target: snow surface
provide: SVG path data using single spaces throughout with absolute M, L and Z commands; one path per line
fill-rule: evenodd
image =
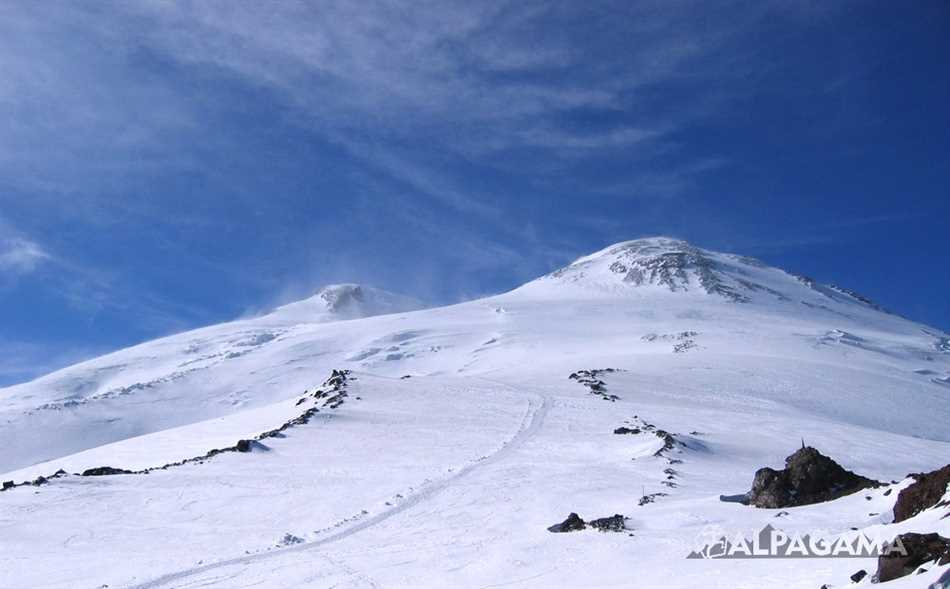
M 873 559 L 685 560 L 713 532 L 752 534 L 765 525 L 815 534 L 938 532 L 950 538 L 948 509 L 934 509 L 895 525 L 890 510 L 909 473 L 932 470 L 950 462 L 950 358 L 946 333 L 885 312 L 856 293 L 815 283 L 741 256 L 710 252 L 673 239 L 657 238 L 617 244 L 503 295 L 435 309 L 364 287 L 342 285 L 258 318 L 217 325 L 136 346 L 0 391 L 0 480 L 27 481 L 62 469 L 72 474 L 103 465 L 137 471 L 191 458 L 275 428 L 319 403 L 308 395 L 336 368 L 353 370 L 346 400 L 244 453 L 231 452 L 149 474 L 57 478 L 45 486 L 19 486 L 0 495 L 0 587 L 763 587 L 842 587 L 859 568 L 874 573 Z M 779 510 L 758 509 L 718 499 L 748 490 L 756 468 L 780 465 L 804 440 L 857 473 L 895 484 L 823 504 Z M 625 514 L 629 532 L 551 534 L 545 529 L 574 511 L 586 519 Z M 656 457 L 664 442 L 654 434 L 615 435 L 613 429 L 646 422 L 674 434 L 682 446 Z M 574 370 L 619 368 L 600 375 L 613 402 L 568 377 Z M 885 587 L 925 587 L 949 569 L 932 567 L 922 575 L 892 582 Z M 641 506 L 641 496 L 666 493 Z

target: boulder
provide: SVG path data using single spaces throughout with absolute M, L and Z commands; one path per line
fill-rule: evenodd
M 892 551 L 888 554 L 879 557 L 877 575 L 878 582 L 884 582 L 899 578 L 910 574 L 920 566 L 933 561 L 950 562 L 950 540 L 935 533 L 924 534 L 910 533 L 898 535 L 893 544 L 898 547 L 903 546 L 905 554 L 901 554 L 900 550 Z
M 134 474 L 130 471 L 106 466 L 99 467 L 88 469 L 82 472 L 80 476 L 106 476 L 115 475 Z
M 237 451 L 243 453 L 250 452 L 252 448 L 252 440 L 242 439 L 237 442 L 236 447 Z
M 940 501 L 947 492 L 948 485 L 950 485 L 950 463 L 942 468 L 928 473 L 910 474 L 917 481 L 900 492 L 894 507 L 894 523 L 900 522 L 910 518 L 925 510 L 934 506 Z
M 852 582 L 856 583 L 860 582 L 863 578 L 867 576 L 867 572 L 862 569 L 853 574 L 850 578 Z
M 621 532 L 625 530 L 625 516 L 616 513 L 615 515 L 608 517 L 596 519 L 588 522 L 589 526 L 603 532 Z
M 5 491 L 14 487 L 15 485 L 14 481 L 6 481 L 2 483 L 2 490 Z
M 548 531 L 555 533 L 560 533 L 576 531 L 585 529 L 586 525 L 584 521 L 577 514 L 572 512 L 569 515 L 566 520 L 560 523 L 549 527 Z
M 866 488 L 879 486 L 880 483 L 846 470 L 829 457 L 823 455 L 816 449 L 804 446 L 787 458 L 785 469 L 778 471 L 765 467 L 756 472 L 751 490 L 747 496 L 747 503 L 762 508 L 779 508 L 811 504 L 832 500 Z

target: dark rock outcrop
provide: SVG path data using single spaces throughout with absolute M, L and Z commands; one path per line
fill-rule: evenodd
M 608 517 L 596 519 L 588 522 L 589 526 L 603 532 L 621 532 L 625 530 L 625 516 L 616 513 L 615 515 Z
M 751 491 L 747 494 L 747 503 L 760 508 L 779 508 L 811 504 L 833 500 L 866 488 L 880 486 L 878 482 L 856 474 L 843 468 L 833 460 L 811 447 L 803 447 L 786 459 L 786 468 L 779 471 L 766 467 L 756 471 Z
M 674 435 L 667 431 L 659 428 L 655 425 L 647 422 L 635 414 L 631 420 L 626 420 L 626 422 L 634 427 L 622 426 L 614 429 L 614 434 L 631 434 L 650 433 L 663 440 L 663 446 L 653 454 L 656 457 L 666 458 L 670 464 L 676 464 L 681 462 L 680 460 L 672 459 L 665 455 L 678 447 L 685 447 L 685 444 L 677 439 Z
M 867 572 L 862 569 L 853 574 L 850 578 L 852 582 L 857 583 L 859 582 L 867 576 Z
M 2 490 L 6 491 L 7 490 L 13 488 L 15 485 L 14 481 L 6 481 L 2 483 Z
M 664 497 L 669 494 L 661 492 L 654 493 L 648 494 L 641 496 L 638 502 L 638 506 L 643 506 L 655 502 L 656 498 L 660 497 Z
M 878 562 L 877 578 L 878 582 L 885 582 L 905 576 L 914 572 L 919 566 L 935 560 L 945 563 L 950 562 L 950 539 L 942 537 L 935 533 L 926 534 L 906 533 L 898 536 L 893 545 L 903 547 L 906 554 L 901 554 L 899 550 L 879 557 Z
M 608 394 L 605 382 L 598 377 L 602 374 L 607 373 L 617 372 L 617 369 L 609 368 L 603 369 L 580 370 L 569 375 L 569 379 L 574 380 L 588 388 L 590 393 L 599 396 L 605 400 L 611 401 L 615 401 L 619 399 L 618 395 Z
M 105 466 L 101 467 L 92 468 L 82 471 L 81 476 L 105 476 L 118 475 L 133 474 L 132 471 L 116 468 Z
M 252 441 L 247 439 L 242 439 L 237 442 L 235 447 L 238 452 L 246 453 L 251 451 L 252 447 Z
M 948 485 L 950 485 L 950 463 L 942 468 L 928 473 L 910 474 L 917 481 L 901 491 L 894 506 L 894 523 L 900 522 L 910 518 L 927 509 L 936 505 L 947 492 Z
M 572 512 L 569 515 L 566 520 L 560 523 L 549 527 L 548 531 L 555 533 L 562 533 L 583 530 L 586 526 L 585 522 L 577 514 Z
M 617 428 L 612 432 L 615 434 L 621 435 L 630 434 L 638 434 L 642 431 L 638 428 L 630 428 L 623 426 Z

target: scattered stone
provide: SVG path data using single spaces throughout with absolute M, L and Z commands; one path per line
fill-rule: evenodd
M 818 503 L 832 500 L 867 488 L 879 486 L 878 482 L 856 474 L 843 468 L 833 460 L 811 447 L 803 447 L 786 459 L 786 468 L 780 471 L 766 467 L 757 471 L 750 491 L 747 496 L 747 503 L 759 508 L 780 508 Z
M 617 428 L 612 432 L 615 434 L 621 435 L 630 434 L 640 434 L 641 430 L 637 428 L 630 428 L 623 426 Z
M 639 506 L 643 506 L 655 502 L 657 497 L 663 497 L 669 495 L 666 493 L 658 492 L 645 495 L 641 497 L 638 503 Z
M 641 340 L 645 342 L 655 342 L 660 341 L 669 342 L 673 342 L 672 352 L 677 353 L 682 353 L 697 347 L 694 338 L 700 334 L 694 331 L 685 331 L 672 334 L 663 334 L 649 333 L 641 337 Z
M 617 395 L 607 394 L 606 383 L 597 377 L 603 373 L 611 373 L 619 370 L 611 368 L 603 369 L 582 370 L 569 374 L 569 379 L 574 380 L 588 388 L 591 394 L 595 394 L 608 401 L 615 401 L 619 399 Z
M 914 483 L 902 490 L 899 494 L 894 507 L 894 523 L 900 522 L 910 518 L 927 509 L 935 506 L 947 492 L 948 485 L 950 485 L 950 463 L 940 469 L 927 473 L 920 473 L 908 475 L 916 479 Z
M 305 540 L 290 533 L 286 533 L 283 537 L 278 544 L 278 546 L 289 546 L 304 543 Z
M 673 345 L 673 353 L 683 353 L 698 346 L 693 340 L 687 340 Z
M 863 578 L 867 576 L 867 572 L 862 569 L 853 574 L 850 578 L 852 582 L 856 583 L 860 582 Z
M 103 476 L 120 475 L 133 474 L 133 471 L 105 466 L 101 467 L 91 468 L 82 472 L 81 475 L 85 477 L 90 476 Z
M 549 527 L 548 531 L 555 533 L 562 533 L 583 530 L 586 526 L 585 522 L 577 514 L 572 512 L 569 515 L 566 520 L 560 523 Z
M 669 464 L 681 463 L 682 461 L 669 458 L 666 454 L 674 449 L 678 446 L 686 446 L 681 442 L 672 434 L 649 423 L 635 415 L 632 420 L 637 425 L 633 428 L 622 427 L 614 430 L 614 434 L 636 433 L 649 432 L 661 439 L 664 446 L 655 452 L 653 456 L 666 458 Z M 631 423 L 631 419 L 626 422 Z
M 596 519 L 588 522 L 589 526 L 603 532 L 621 532 L 625 530 L 625 516 L 616 513 L 615 515 L 608 517 Z
M 549 527 L 548 531 L 555 533 L 563 533 L 583 530 L 588 527 L 590 527 L 602 532 L 621 532 L 625 531 L 625 516 L 621 514 L 616 514 L 612 516 L 596 519 L 586 523 L 578 514 L 572 512 L 563 522 Z
M 924 534 L 906 533 L 898 536 L 892 544 L 898 548 L 902 545 L 906 554 L 901 554 L 901 550 L 895 550 L 879 557 L 877 576 L 878 582 L 885 582 L 905 576 L 914 572 L 918 567 L 929 562 L 937 560 L 943 563 L 950 562 L 950 540 L 935 533 Z

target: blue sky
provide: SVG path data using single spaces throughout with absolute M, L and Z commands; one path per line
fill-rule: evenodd
M 451 302 L 505 290 L 612 242 L 658 233 L 683 237 L 701 246 L 752 255 L 786 269 L 854 288 L 904 316 L 950 329 L 950 264 L 946 255 L 950 198 L 950 4 L 942 0 L 911 2 L 628 2 L 206 2 L 5 3 L 0 14 L 0 384 L 24 380 L 79 359 L 172 332 L 217 322 L 306 296 L 323 284 L 354 280 L 436 302 Z

